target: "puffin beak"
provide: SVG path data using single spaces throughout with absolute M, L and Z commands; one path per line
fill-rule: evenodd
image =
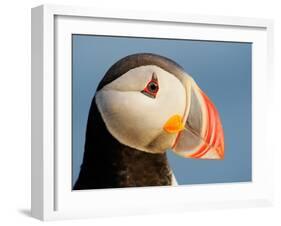
M 218 111 L 212 102 L 192 79 L 187 94 L 187 104 L 186 111 L 184 116 L 176 115 L 172 116 L 165 124 L 163 128 L 167 133 L 178 133 L 175 141 L 171 149 L 176 153 L 186 158 L 207 159 L 224 159 L 224 135 L 222 126 Z
M 174 115 L 168 119 L 163 128 L 167 133 L 177 133 L 183 130 L 184 129 L 184 125 L 182 121 L 182 117 L 181 116 L 176 114 L 177 115 Z

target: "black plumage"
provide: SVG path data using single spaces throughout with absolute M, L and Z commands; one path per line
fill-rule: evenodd
M 98 86 L 97 91 L 99 90 L 107 84 L 113 81 L 127 72 L 132 69 L 138 67 L 148 65 L 155 65 L 176 76 L 185 73 L 183 68 L 180 65 L 173 61 L 165 57 L 158 55 L 150 53 L 141 53 L 139 54 L 135 54 L 127 56 L 121 59 L 111 66 L 109 70 L 108 70 Z

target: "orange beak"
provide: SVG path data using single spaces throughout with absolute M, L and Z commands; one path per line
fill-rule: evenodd
M 224 135 L 222 126 L 220 118 L 217 110 L 212 102 L 199 88 L 196 84 L 191 91 L 191 95 L 189 109 L 188 113 L 183 117 L 176 115 L 173 116 L 168 119 L 163 128 L 167 133 L 178 133 L 177 137 L 173 145 L 172 150 L 176 153 L 186 158 L 207 159 L 224 159 Z M 184 123 L 183 120 L 184 117 L 187 119 Z

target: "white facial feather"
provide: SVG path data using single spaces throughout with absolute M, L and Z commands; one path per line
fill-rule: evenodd
M 135 68 L 129 71 L 117 79 L 103 87 L 96 95 L 96 103 L 108 130 L 120 143 L 137 149 L 149 152 L 163 152 L 172 145 L 176 137 L 176 134 L 168 134 L 163 129 L 165 122 L 172 116 L 176 114 L 183 116 L 185 112 L 187 98 L 185 89 L 180 80 L 173 75 L 157 66 L 152 65 L 148 65 Z M 154 72 L 158 78 L 159 90 L 155 98 L 151 98 L 141 93 L 151 79 Z

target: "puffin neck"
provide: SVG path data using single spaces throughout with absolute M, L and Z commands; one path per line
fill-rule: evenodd
M 78 179 L 75 184 L 73 190 L 88 189 L 129 187 L 152 186 L 156 186 L 171 185 L 171 171 L 168 164 L 166 153 L 162 154 L 153 154 L 137 150 L 122 144 L 115 139 L 108 131 L 95 102 L 95 98 L 93 98 L 89 114 L 87 125 L 85 148 L 83 161 Z

